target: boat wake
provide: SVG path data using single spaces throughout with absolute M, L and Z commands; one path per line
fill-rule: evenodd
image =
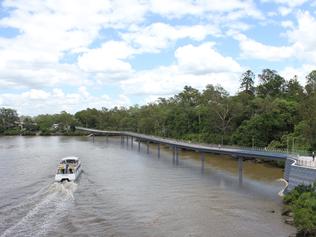
M 0 235 L 1 237 L 12 236 L 43 236 L 66 215 L 68 210 L 74 202 L 74 193 L 77 188 L 77 184 L 73 182 L 67 182 L 65 183 L 54 183 L 46 187 L 41 189 L 36 193 L 26 198 L 23 202 L 18 204 L 18 205 L 6 207 L 0 211 L 7 214 L 2 222 L 6 230 Z

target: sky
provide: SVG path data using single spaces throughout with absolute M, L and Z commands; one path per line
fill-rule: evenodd
M 17 110 L 19 114 L 30 115 L 58 113 L 63 111 L 74 113 L 83 109 L 121 106 L 142 105 L 156 100 L 160 97 L 170 97 L 181 91 L 186 84 L 202 91 L 207 84 L 220 85 L 232 95 L 238 92 L 242 73 L 250 68 L 256 75 L 266 68 L 274 69 L 287 80 L 297 76 L 302 85 L 306 84 L 305 76 L 316 68 L 316 0 L 151 0 L 5 0 L 0 2 L 0 107 L 9 107 Z

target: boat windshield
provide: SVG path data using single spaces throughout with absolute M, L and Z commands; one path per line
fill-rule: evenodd
M 78 162 L 78 160 L 70 159 L 68 160 L 63 160 L 59 163 L 62 164 L 75 164 L 75 166 Z
M 65 160 L 61 161 L 61 162 L 58 167 L 57 173 L 60 174 L 73 174 L 76 170 L 77 167 L 76 167 L 78 164 L 78 160 L 71 159 L 69 160 Z
M 69 164 L 74 164 L 78 163 L 78 160 L 73 160 L 75 159 L 71 160 L 67 160 L 66 162 Z

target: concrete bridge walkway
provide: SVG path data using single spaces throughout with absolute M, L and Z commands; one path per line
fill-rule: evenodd
M 192 150 L 200 153 L 201 161 L 201 171 L 203 172 L 204 169 L 205 153 L 228 155 L 238 160 L 238 168 L 239 184 L 242 185 L 243 175 L 243 160 L 246 158 L 250 158 L 270 160 L 281 160 L 285 161 L 284 179 L 289 181 L 289 187 L 293 188 L 295 186 L 299 183 L 310 183 L 314 180 L 316 180 L 316 161 L 312 162 L 312 157 L 301 157 L 284 152 L 272 151 L 261 149 L 244 148 L 224 146 L 217 146 L 205 144 L 197 144 L 188 142 L 180 141 L 173 139 L 130 132 L 124 131 L 110 131 L 102 130 L 80 127 L 76 127 L 76 129 L 93 134 L 100 134 L 106 136 L 120 136 L 122 144 L 131 142 L 130 143 L 133 148 L 134 141 L 138 141 L 138 151 L 140 151 L 140 143 L 142 142 L 146 144 L 147 153 L 149 153 L 149 144 L 153 143 L 157 144 L 157 156 L 160 157 L 160 145 L 163 144 L 171 147 L 173 152 L 173 163 L 178 166 L 179 162 L 179 150 L 181 149 Z M 312 169 L 313 176 L 310 176 L 311 172 L 308 172 L 309 177 L 307 182 L 305 182 L 306 178 L 298 178 L 300 181 L 294 180 L 291 176 L 291 170 L 295 170 L 296 167 L 302 167 L 309 170 Z M 291 186 L 291 179 L 293 184 Z

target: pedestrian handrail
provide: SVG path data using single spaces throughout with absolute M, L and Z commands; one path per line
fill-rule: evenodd
M 307 167 L 316 168 L 316 161 L 312 159 L 308 160 L 310 159 L 298 159 L 295 165 Z
M 146 139 L 164 141 L 170 141 L 176 144 L 188 144 L 193 145 L 213 148 L 218 149 L 227 149 L 242 150 L 253 151 L 264 152 L 277 153 L 288 154 L 292 156 L 307 155 L 311 155 L 309 151 L 303 150 L 292 150 L 267 147 L 251 147 L 232 145 L 211 144 L 201 143 L 192 142 L 187 140 L 183 140 L 171 138 L 155 136 L 153 135 L 149 135 L 138 133 L 127 131 L 106 131 L 81 127 L 75 127 L 78 129 L 84 130 L 88 131 L 93 132 L 93 131 L 98 132 L 127 135 L 138 137 Z

